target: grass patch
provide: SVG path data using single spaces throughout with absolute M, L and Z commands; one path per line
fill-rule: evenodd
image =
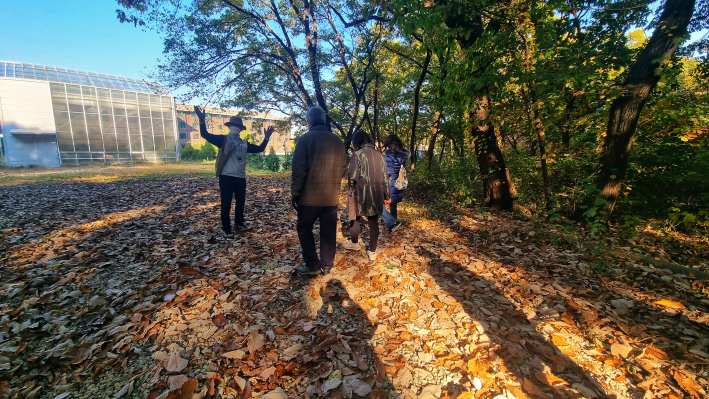
M 180 163 L 157 164 L 98 165 L 66 166 L 55 168 L 43 168 L 39 167 L 21 168 L 0 168 L 0 186 L 7 186 L 25 184 L 50 183 L 107 183 L 139 178 L 156 178 L 183 175 L 198 177 L 214 177 L 214 162 L 178 162 Z M 250 171 L 246 173 L 251 176 L 267 175 L 276 177 L 287 176 L 290 172 Z
M 394 269 L 398 268 L 398 265 L 391 263 L 384 266 L 388 269 Z

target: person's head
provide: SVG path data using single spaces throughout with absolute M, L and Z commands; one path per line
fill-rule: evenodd
M 316 125 L 325 125 L 326 120 L 326 116 L 325 112 L 321 107 L 317 106 L 313 106 L 307 111 L 306 116 L 306 121 L 309 128 Z
M 357 150 L 366 144 L 374 144 L 372 137 L 367 133 L 361 130 L 357 130 L 354 134 L 352 138 L 352 144 L 354 149 Z
M 239 134 L 241 131 L 246 129 L 244 125 L 243 126 L 242 118 L 234 116 L 232 116 L 229 121 L 224 124 L 224 125 L 228 127 L 229 129 L 230 134 Z
M 399 139 L 397 135 L 392 134 L 387 137 L 384 142 L 383 147 L 388 149 L 402 151 L 404 146 L 400 139 Z

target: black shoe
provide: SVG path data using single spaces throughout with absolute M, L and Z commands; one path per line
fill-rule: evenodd
M 245 225 L 235 225 L 234 228 L 237 232 L 248 232 L 252 231 L 252 227 L 249 227 Z
M 306 266 L 301 266 L 296 270 L 299 276 L 306 277 L 310 277 L 319 275 L 322 273 L 322 269 L 318 269 L 314 270 L 309 268 Z
M 398 222 L 396 222 L 389 230 L 390 233 L 392 233 L 399 229 L 402 225 L 402 223 Z
M 233 233 L 229 232 L 225 231 L 227 230 L 222 229 L 223 234 L 226 239 L 233 239 L 235 237 Z

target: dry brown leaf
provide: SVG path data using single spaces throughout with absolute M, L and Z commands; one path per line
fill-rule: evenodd
M 611 353 L 615 356 L 619 356 L 626 359 L 633 350 L 632 346 L 619 343 L 614 343 L 611 347 Z
M 198 381 L 195 379 L 190 379 L 184 383 L 182 387 L 175 392 L 175 399 L 190 399 L 198 387 Z
M 235 350 L 222 354 L 223 358 L 224 357 L 232 359 L 241 359 L 245 356 L 245 352 L 241 350 Z
M 229 321 L 222 312 L 212 317 L 212 321 L 216 326 L 221 327 L 225 326 Z
M 262 396 L 262 399 L 288 399 L 288 394 L 279 387 L 275 389 L 270 391 Z
M 193 268 L 185 267 L 180 269 L 180 274 L 185 275 L 195 275 L 200 274 L 200 272 Z
M 689 375 L 686 371 L 677 369 L 673 372 L 673 376 L 678 385 L 688 394 L 693 398 L 702 398 L 706 397 L 706 393 L 702 387 L 697 383 L 693 377 Z
M 173 349 L 170 354 L 168 359 L 164 363 L 166 371 L 169 373 L 175 374 L 180 372 L 186 368 L 189 362 L 185 359 L 181 358 L 177 350 Z
M 72 362 L 72 364 L 79 364 L 86 360 L 91 358 L 92 354 L 92 352 L 90 348 L 80 348 L 75 358 Z
M 656 301 L 653 303 L 660 306 L 667 307 L 677 309 L 685 309 L 685 307 L 682 303 L 674 301 L 667 299 L 663 299 L 661 300 Z
M 291 346 L 282 352 L 283 357 L 288 358 L 293 356 L 299 352 L 302 349 L 303 345 L 298 343 Z
M 247 343 L 247 347 L 249 351 L 249 353 L 253 354 L 265 345 L 264 339 L 263 335 L 259 334 L 257 330 L 253 330 L 249 335 Z
M 174 376 L 170 376 L 168 379 L 168 384 L 171 392 L 181 388 L 189 379 L 187 376 L 183 375 L 176 375 Z
M 546 399 L 547 397 L 546 393 L 542 390 L 528 378 L 524 378 L 523 388 L 525 392 L 533 397 L 543 398 Z

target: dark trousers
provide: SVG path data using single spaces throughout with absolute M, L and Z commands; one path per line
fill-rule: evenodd
M 390 229 L 398 222 L 397 217 L 397 203 L 392 201 L 389 205 L 390 210 L 388 212 L 384 204 L 382 217 L 388 229 Z
M 227 233 L 231 233 L 230 216 L 230 211 L 233 197 L 236 197 L 235 214 L 234 219 L 236 225 L 244 225 L 244 210 L 246 191 L 246 179 L 231 176 L 219 175 L 219 184 L 221 195 L 221 219 L 222 227 Z
M 379 227 L 378 220 L 379 216 L 367 216 L 369 230 L 370 240 L 369 251 L 376 252 L 377 245 L 379 234 Z M 359 218 L 351 222 L 350 231 L 351 241 L 356 244 L 359 238 L 361 228 Z
M 337 212 L 337 206 L 319 207 L 314 207 L 299 205 L 298 210 L 297 231 L 302 250 L 305 265 L 312 270 L 333 267 L 336 250 Z M 319 219 L 320 221 L 320 260 L 318 257 L 313 230 L 314 222 Z

